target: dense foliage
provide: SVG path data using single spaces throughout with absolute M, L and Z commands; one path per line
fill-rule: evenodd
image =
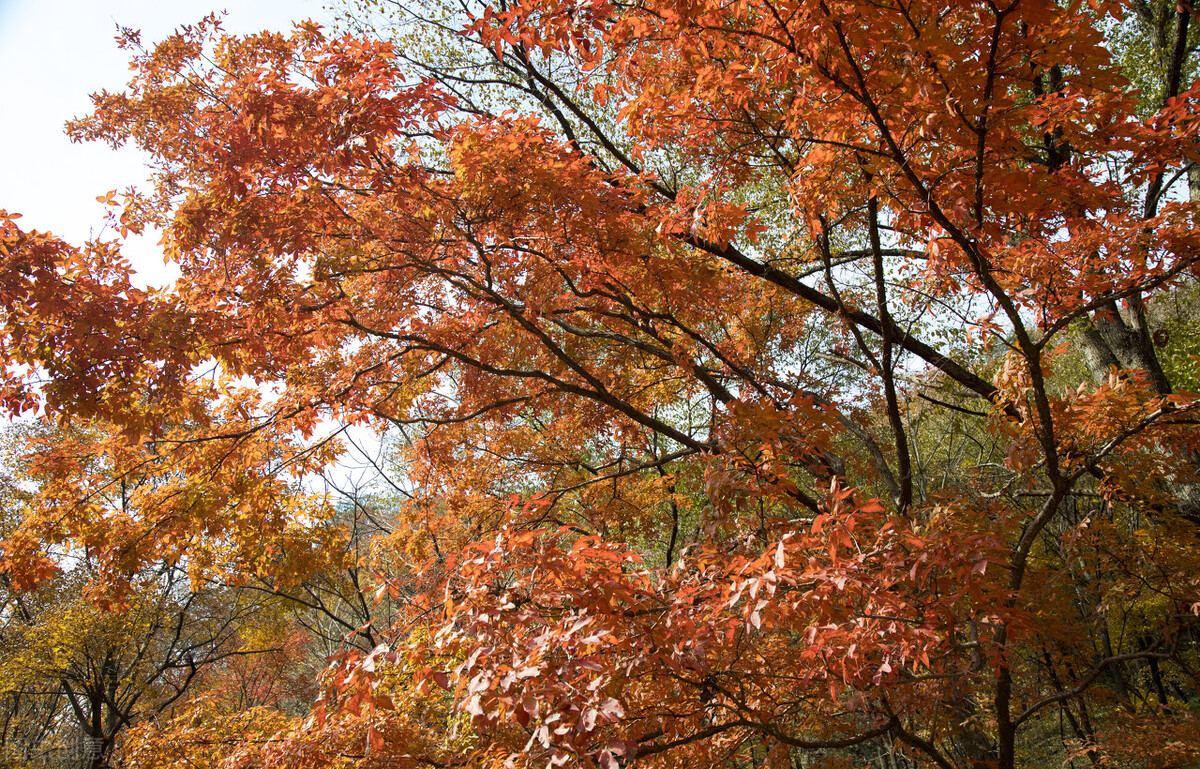
M 30 497 L 3 544 L 5 576 L 18 596 L 65 568 L 62 553 L 87 551 L 91 594 L 137 619 L 148 568 L 187 569 L 196 587 L 220 580 L 229 606 L 242 594 L 291 601 L 279 637 L 308 628 L 284 661 L 330 655 L 308 714 L 211 694 L 131 731 L 122 754 L 128 766 L 783 766 L 1185 766 L 1199 755 L 1200 445 L 1195 297 L 1200 257 L 1200 162 L 1191 5 L 1035 0 L 506 1 L 356 6 L 336 34 L 302 23 L 291 33 L 229 38 L 211 18 L 149 48 L 127 32 L 134 79 L 69 128 L 76 139 L 137 144 L 155 160 L 153 186 L 105 198 L 121 233 L 157 226 L 182 278 L 169 290 L 135 289 L 116 242 L 72 246 L 4 218 L 0 274 L 6 409 L 40 412 L 62 424 L 30 442 Z M 379 487 L 340 506 L 311 490 L 363 426 L 390 435 Z

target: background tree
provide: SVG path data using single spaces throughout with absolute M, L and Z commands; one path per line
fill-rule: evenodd
M 122 612 L 102 609 L 81 593 L 89 571 L 84 564 L 67 575 L 43 583 L 36 595 L 24 595 L 4 630 L 4 652 L 0 662 L 0 675 L 6 695 L 16 704 L 22 698 L 37 702 L 22 720 L 38 718 L 42 732 L 19 750 L 29 755 L 56 736 L 61 750 L 77 733 L 91 740 L 95 766 L 106 766 L 119 734 L 139 721 L 172 711 L 202 676 L 212 675 L 215 664 L 239 655 L 263 655 L 273 650 L 238 644 L 238 635 L 259 607 L 234 593 L 211 590 L 191 593 L 186 575 L 177 569 L 165 568 L 140 574 Z M 28 730 L 17 722 L 10 727 Z
M 0 685 L 6 706 L 3 736 L 5 759 L 71 765 L 82 762 L 97 767 L 110 764 L 119 738 L 133 725 L 171 714 L 194 699 L 234 698 L 233 709 L 280 704 L 304 687 L 286 683 L 304 668 L 296 665 L 296 630 L 287 628 L 277 600 L 238 587 L 194 583 L 184 563 L 150 562 L 128 577 L 120 592 L 96 594 L 103 561 L 94 555 L 95 543 L 73 543 L 63 550 L 43 541 L 39 561 L 45 575 L 34 591 L 20 589 L 4 574 L 0 664 Z M 46 478 L 27 454 L 31 445 L 56 445 L 78 450 L 94 432 L 29 422 L 6 431 L 4 527 L 10 534 L 32 518 L 31 508 Z M 128 504 L 135 479 L 129 475 L 93 489 L 84 504 Z M 74 455 L 77 468 L 100 465 L 94 456 Z

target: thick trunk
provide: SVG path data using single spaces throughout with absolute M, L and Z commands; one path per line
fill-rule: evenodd
M 1082 355 L 1096 384 L 1106 383 L 1113 367 L 1122 370 L 1139 370 L 1145 372 L 1155 392 L 1166 396 L 1174 391 L 1157 357 L 1144 307 L 1139 299 L 1130 301 L 1127 318 L 1121 313 L 1115 302 L 1111 302 L 1091 319 L 1091 324 L 1078 335 Z M 1200 483 L 1185 481 L 1169 484 L 1170 491 L 1175 500 L 1177 511 L 1188 520 L 1200 524 Z M 1200 456 L 1190 452 L 1184 459 L 1196 474 L 1200 477 Z M 1196 180 L 1200 185 L 1200 174 Z
M 1110 302 L 1093 316 L 1093 322 L 1096 330 L 1108 349 L 1109 355 L 1117 361 L 1122 369 L 1143 370 L 1149 378 L 1156 392 L 1163 394 L 1171 394 L 1172 388 L 1157 358 L 1141 301 L 1135 297 L 1130 300 L 1128 322 L 1114 302 Z M 1103 358 L 1103 352 L 1093 351 L 1093 355 Z M 1107 379 L 1108 370 L 1104 369 L 1102 376 Z M 1101 372 L 1092 371 L 1094 377 Z

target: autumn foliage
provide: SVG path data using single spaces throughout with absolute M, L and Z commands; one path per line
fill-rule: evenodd
M 63 427 L 30 447 L 38 491 L 3 545 L 6 579 L 29 589 L 61 568 L 52 548 L 87 548 L 99 564 L 90 591 L 109 604 L 129 604 L 131 578 L 153 562 L 314 604 L 313 579 L 340 573 L 354 608 L 307 719 L 227 705 L 138 728 L 126 756 L 132 766 L 158 766 L 167 744 L 210 766 L 917 766 L 1186 765 L 1199 757 L 1200 381 L 1193 311 L 1200 268 L 1200 111 L 1192 85 L 1191 5 L 969 0 L 659 2 L 521 0 L 488 5 L 358 8 L 343 35 L 300 23 L 292 33 L 228 38 L 211 17 L 148 49 L 127 32 L 134 78 L 69 127 L 75 139 L 137 144 L 154 160 L 152 185 L 105 198 L 121 234 L 154 226 L 182 276 L 171 289 L 136 289 L 115 241 L 73 247 L 4 217 L 1 271 L 5 408 L 14 415 L 39 409 Z M 354 504 L 353 525 L 310 481 L 336 468 L 353 426 L 391 435 L 390 491 Z M 1157 92 L 1134 89 L 1118 29 L 1148 29 L 1142 63 Z

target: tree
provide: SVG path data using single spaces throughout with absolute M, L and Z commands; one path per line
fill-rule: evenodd
M 5 761 L 21 765 L 108 766 L 119 741 L 132 727 L 195 705 L 196 700 L 234 700 L 239 711 L 252 706 L 280 706 L 299 688 L 288 679 L 304 668 L 295 664 L 297 632 L 287 630 L 279 599 L 227 585 L 193 584 L 184 562 L 152 562 L 129 576 L 117 593 L 87 595 L 97 587 L 101 563 L 87 542 L 56 550 L 43 540 L 39 561 L 54 568 L 33 590 L 17 588 L 5 573 L 0 594 L 0 693 L 5 707 L 0 742 Z M 64 429 L 34 421 L 10 428 L 5 437 L 3 529 L 7 533 L 32 518 L 29 508 L 42 492 L 36 463 L 22 460 L 32 444 L 79 448 L 95 432 L 80 428 Z M 90 503 L 100 510 L 116 485 L 118 501 L 135 497 L 129 475 L 92 492 Z M 74 455 L 76 469 L 85 470 L 87 457 Z
M 87 567 L 41 585 L 38 593 L 18 601 L 3 631 L 4 653 L 0 660 L 0 685 L 16 706 L 22 699 L 36 703 L 33 713 L 44 730 L 34 739 L 14 734 L 26 754 L 44 753 L 52 734 L 69 743 L 74 733 L 92 741 L 92 766 L 106 766 L 119 735 L 139 721 L 169 712 L 190 697 L 197 681 L 212 675 L 217 664 L 240 655 L 261 656 L 271 650 L 238 643 L 239 630 L 244 633 L 248 620 L 260 607 L 253 601 L 216 590 L 188 592 L 186 576 L 179 569 L 164 568 L 139 574 L 127 606 L 120 612 L 102 609 L 81 595 Z M 28 719 L 15 719 L 14 732 Z
M 98 452 L 106 473 L 154 476 L 117 531 L 78 501 L 82 488 L 59 446 L 43 453 L 59 484 L 4 548 L 10 574 L 28 584 L 47 566 L 28 554 L 46 537 L 98 543 L 113 582 L 163 553 L 189 553 L 203 569 L 296 576 L 326 548 L 305 544 L 330 517 L 316 499 L 299 508 L 282 491 L 337 456 L 326 424 L 391 426 L 408 434 L 404 492 L 382 547 L 397 613 L 378 646 L 343 655 L 309 724 L 259 750 L 259 760 L 292 766 L 377 763 L 769 766 L 890 754 L 917 765 L 1002 767 L 1069 760 L 1175 765 L 1195 758 L 1197 551 L 1190 493 L 1198 479 L 1194 360 L 1171 382 L 1155 348 L 1154 308 L 1198 277 L 1196 203 L 1173 191 L 1197 159 L 1195 92 L 1185 87 L 1191 5 L 1179 6 L 1161 101 L 1147 114 L 1105 44 L 1102 20 L 1126 13 L 1122 3 L 867 2 L 822 0 L 614 4 L 525 0 L 397 12 L 452 44 L 419 53 L 372 35 L 331 37 L 304 23 L 291 34 L 225 38 L 212 18 L 146 50 L 128 33 L 135 75 L 125 93 L 102 93 L 73 136 L 142 146 L 159 164 L 152 191 L 109 197 L 121 227 L 165 226 L 164 249 L 184 275 L 172 294 L 134 291 L 112 243 L 73 248 L 8 221 L 4 228 L 5 404 L 113 424 Z M 1092 381 L 1073 379 L 1075 345 Z

